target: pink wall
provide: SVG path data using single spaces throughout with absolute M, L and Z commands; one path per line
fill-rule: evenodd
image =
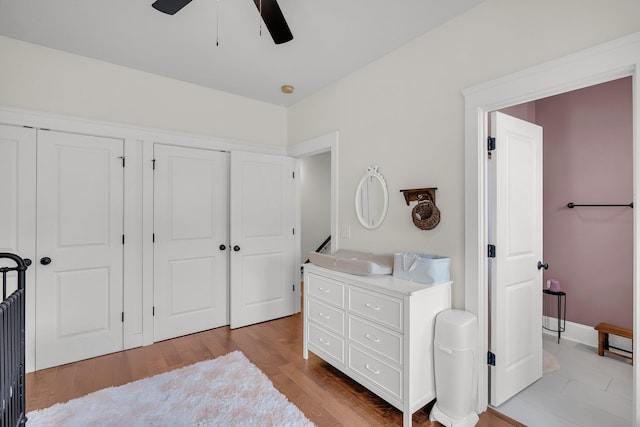
M 632 127 L 632 82 L 631 77 L 503 109 L 502 112 L 543 126 L 544 207 L 543 212 L 544 236 L 544 260 L 551 266 L 544 274 L 544 284 L 547 279 L 559 279 L 561 289 L 567 293 L 567 320 L 592 327 L 604 321 L 631 329 L 633 312 L 632 295 L 632 226 L 632 209 L 621 207 L 587 207 L 568 209 L 566 205 L 570 202 L 585 204 L 626 204 L 632 202 Z M 556 299 L 550 299 L 550 314 L 555 316 Z
M 544 128 L 544 248 L 544 259 L 550 266 L 543 279 L 558 279 L 562 290 L 567 293 L 567 320 L 581 324 L 592 326 L 605 322 L 632 328 L 632 209 L 625 207 L 579 207 L 572 209 L 566 207 L 568 202 L 588 204 L 626 204 L 632 202 L 632 86 L 631 77 L 540 100 L 535 102 L 535 122 Z
M 526 103 L 517 105 L 505 108 L 499 111 L 506 114 L 532 123 L 536 123 L 536 117 L 535 113 L 536 101 Z

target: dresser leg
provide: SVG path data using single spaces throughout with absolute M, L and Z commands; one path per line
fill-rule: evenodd
M 410 411 L 406 411 L 404 412 L 403 413 L 403 427 L 411 427 L 412 425 L 412 415 Z

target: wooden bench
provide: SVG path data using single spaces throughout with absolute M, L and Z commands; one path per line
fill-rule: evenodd
M 600 323 L 595 328 L 598 332 L 598 353 L 601 357 L 606 352 L 629 359 L 630 359 L 633 364 L 633 354 L 632 352 L 609 345 L 609 334 L 620 336 L 626 338 L 631 339 L 633 344 L 633 331 L 634 330 L 606 323 Z M 630 354 L 630 356 L 626 354 L 622 354 L 618 352 L 610 350 L 610 348 Z

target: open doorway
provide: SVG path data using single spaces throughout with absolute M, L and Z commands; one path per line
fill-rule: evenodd
M 313 227 L 315 223 L 319 225 L 320 234 L 325 239 L 330 236 L 337 236 L 338 213 L 338 189 L 337 184 L 338 162 L 338 146 L 339 132 L 332 132 L 288 146 L 287 154 L 297 159 L 297 176 L 305 175 L 305 168 L 307 176 L 302 180 L 297 180 L 297 214 L 296 229 L 303 231 L 296 234 L 299 244 L 299 250 L 296 265 L 300 266 L 307 260 L 309 251 L 318 248 L 313 246 L 317 239 L 315 232 L 304 232 L 303 228 Z M 297 287 L 295 312 L 301 311 L 303 292 L 302 287 Z M 338 249 L 338 238 L 332 238 L 327 244 L 327 251 L 332 252 Z M 327 219 L 329 224 L 328 235 L 325 228 Z M 307 236 L 303 245 L 301 234 Z M 319 192 L 316 199 L 315 191 Z
M 301 225 L 301 257 L 303 261 L 308 259 L 309 252 L 314 251 L 324 252 L 330 250 L 331 236 L 331 152 L 323 152 L 299 159 L 300 179 Z
M 599 425 L 599 420 L 605 419 L 612 425 L 629 425 L 632 415 L 632 366 L 625 359 L 597 357 L 598 338 L 594 326 L 603 322 L 633 329 L 633 214 L 629 205 L 633 198 L 633 130 L 632 77 L 627 77 L 502 109 L 504 113 L 544 127 L 543 196 L 544 259 L 550 266 L 544 273 L 544 283 L 556 279 L 569 302 L 566 307 L 566 324 L 562 324 L 562 342 L 558 344 L 556 333 L 545 335 L 543 342 L 545 375 L 533 385 L 500 406 L 498 410 L 529 425 L 547 425 L 569 420 L 580 425 Z M 557 328 L 557 303 L 545 300 L 546 316 L 541 323 Z M 611 336 L 613 346 L 631 351 L 631 340 Z M 589 205 L 606 205 L 568 208 L 570 202 Z M 545 299 L 555 298 L 545 294 Z
M 487 130 L 485 122 L 488 112 L 537 99 L 629 76 L 633 79 L 634 85 L 632 93 L 634 125 L 640 121 L 640 94 L 637 89 L 637 74 L 640 67 L 640 34 L 637 33 L 503 77 L 471 87 L 463 91 L 465 99 L 465 309 L 477 315 L 479 324 L 479 352 L 484 355 L 488 350 L 487 299 L 487 214 L 486 193 L 487 187 L 485 159 Z M 640 218 L 637 210 L 633 209 L 634 224 L 633 235 L 633 278 L 634 330 L 640 330 L 640 317 L 635 313 L 640 303 L 638 266 L 640 262 L 640 229 L 637 225 Z M 633 367 L 632 384 L 633 388 L 632 401 L 633 408 L 632 425 L 640 424 L 640 402 L 637 397 L 640 386 L 640 371 L 635 363 Z M 633 143 L 634 191 L 640 188 L 640 154 L 637 129 L 634 129 Z M 478 389 L 477 412 L 486 411 L 488 399 L 487 377 L 481 374 L 478 379 Z M 478 372 L 486 372 L 486 361 L 483 357 L 478 359 Z M 638 349 L 637 339 L 633 344 L 634 352 Z

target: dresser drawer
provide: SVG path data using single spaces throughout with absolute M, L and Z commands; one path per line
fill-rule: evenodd
M 402 332 L 402 300 L 391 298 L 378 294 L 370 293 L 355 287 L 350 287 L 348 301 L 349 310 L 371 320 L 396 329 Z
M 379 387 L 396 398 L 402 401 L 402 372 L 400 369 L 393 367 L 374 358 L 361 351 L 353 346 L 349 346 L 349 356 L 348 367 L 354 371 L 365 377 Z
M 317 322 L 323 326 L 343 336 L 344 334 L 344 312 L 310 298 L 308 300 L 308 317 L 309 319 Z
M 368 349 L 372 350 L 378 354 L 387 358 L 400 365 L 402 364 L 402 336 L 398 334 L 366 322 L 349 315 L 349 340 L 357 343 Z
M 344 353 L 345 349 L 344 340 L 334 336 L 328 332 L 312 323 L 308 323 L 308 344 L 309 348 L 320 356 L 327 356 L 343 365 L 345 360 Z
M 307 279 L 308 283 L 305 283 L 305 292 L 309 292 L 307 294 L 316 298 L 335 305 L 341 308 L 344 308 L 344 285 L 343 283 L 313 274 L 308 274 Z

